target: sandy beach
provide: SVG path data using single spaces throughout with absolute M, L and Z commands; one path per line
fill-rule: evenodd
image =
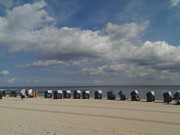
M 159 102 L 154 103 L 150 103 L 143 101 L 139 102 L 129 101 L 119 101 L 99 100 L 89 99 L 85 100 L 81 99 L 62 99 L 56 100 L 50 99 L 46 99 L 39 97 L 35 99 L 26 99 L 22 100 L 19 98 L 11 98 L 7 97 L 0 100 L 0 133 L 3 135 L 112 135 L 163 135 L 179 135 L 180 119 L 180 106 L 171 104 L 169 105 Z

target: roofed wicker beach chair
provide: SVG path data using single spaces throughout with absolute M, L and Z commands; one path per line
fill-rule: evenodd
M 7 95 L 6 90 L 7 89 L 3 89 L 2 92 L 2 96 L 6 97 L 6 93 Z
M 166 103 L 168 103 L 172 101 L 172 95 L 170 91 L 168 92 L 163 93 L 164 101 Z
M 46 90 L 44 94 L 44 98 L 52 98 L 52 90 Z
M 102 90 L 97 90 L 96 92 L 95 90 L 94 97 L 96 99 L 102 99 Z
M 83 93 L 79 90 L 75 90 L 74 93 L 74 99 L 80 99 L 81 97 L 81 93 Z
M 180 105 L 180 91 L 177 91 L 174 95 L 174 100 L 176 100 L 176 104 L 179 105 Z
M 118 94 L 120 96 L 120 100 L 126 100 L 127 99 L 125 95 L 125 93 L 124 95 L 122 91 L 119 91 Z
M 155 101 L 155 92 L 153 91 L 148 92 L 146 94 L 147 98 L 147 102 L 151 102 Z
M 67 90 L 63 91 L 63 97 L 66 98 L 71 98 L 71 90 Z
M 17 91 L 15 90 L 11 90 L 9 94 L 9 97 L 17 97 Z
M 61 90 L 55 90 L 53 93 L 53 99 L 62 99 L 63 95 L 63 91 Z
M 137 94 L 139 94 L 138 90 L 135 90 L 131 92 L 131 100 L 134 101 L 140 101 L 139 95 Z
M 107 99 L 110 100 L 115 100 L 116 98 L 115 91 L 114 90 L 111 90 L 107 91 Z
M 2 99 L 2 90 L 0 90 L 0 99 Z
M 30 98 L 34 97 L 33 96 L 33 89 L 28 89 L 27 92 L 27 96 Z
M 82 99 L 89 99 L 90 97 L 90 91 L 89 90 L 85 90 L 83 91 L 82 92 Z

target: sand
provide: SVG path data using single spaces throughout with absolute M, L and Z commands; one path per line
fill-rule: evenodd
M 32 99 L 26 99 L 22 100 L 19 98 L 13 98 L 7 97 L 0 100 L 0 134 L 5 135 L 172 135 L 179 135 L 180 123 L 180 105 L 169 105 L 159 102 L 154 103 L 150 103 L 143 101 L 139 102 L 131 101 L 122 101 L 118 100 L 114 101 L 105 100 L 83 99 L 61 99 L 57 100 L 40 98 Z

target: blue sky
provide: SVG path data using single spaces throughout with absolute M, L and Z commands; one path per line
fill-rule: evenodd
M 110 0 L 32 0 L 26 1 L 20 0 L 0 0 L 0 86 L 62 86 L 95 85 L 140 85 L 144 84 L 151 85 L 179 85 L 180 79 L 180 44 L 179 40 L 180 30 L 180 0 Z

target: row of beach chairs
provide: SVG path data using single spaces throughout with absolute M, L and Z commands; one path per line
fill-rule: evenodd
M 90 92 L 89 90 L 85 90 L 81 91 L 82 90 L 77 90 L 71 92 L 71 90 L 56 90 L 54 91 L 50 90 L 46 90 L 44 94 L 44 98 L 62 99 L 63 98 L 71 98 L 73 92 L 73 98 L 76 99 L 89 99 L 90 97 Z M 177 101 L 176 102 L 176 104 L 180 104 L 180 91 L 177 91 L 174 95 L 174 97 L 173 97 L 171 92 L 170 91 L 168 92 L 163 93 L 164 102 L 166 103 L 170 103 L 173 100 Z M 147 102 L 154 102 L 155 100 L 155 93 L 154 91 L 146 92 Z M 138 90 L 135 90 L 130 93 L 132 102 L 133 101 L 140 101 L 139 93 Z M 27 90 L 23 89 L 22 88 L 21 92 L 24 91 L 26 96 L 29 97 L 36 97 L 37 91 L 33 91 L 32 89 Z M 114 90 L 111 90 L 107 91 L 107 99 L 110 100 L 114 100 L 116 99 L 116 95 Z M 97 99 L 102 99 L 102 90 L 98 90 L 94 92 L 94 98 Z M 120 100 L 124 100 L 128 99 L 125 94 L 121 91 L 119 91 L 118 94 L 120 98 Z M 17 91 L 15 90 L 11 90 L 9 93 L 9 97 L 17 97 Z M 6 96 L 6 91 L 4 90 L 0 90 L 0 98 L 1 100 L 3 96 Z
M 71 98 L 71 94 L 72 94 L 71 90 L 56 90 L 54 91 L 50 90 L 46 90 L 44 94 L 44 98 L 62 99 L 63 98 Z M 180 98 L 180 91 L 179 91 L 174 94 L 174 96 L 173 98 L 171 92 L 168 92 L 164 93 L 163 92 L 164 102 L 168 103 L 172 101 L 172 100 L 176 100 L 177 104 L 179 104 Z M 73 90 L 73 98 L 76 99 L 89 99 L 90 97 L 90 91 L 88 90 L 82 90 L 84 91 L 79 90 L 75 90 L 74 92 Z M 155 93 L 154 91 L 146 92 L 147 102 L 154 102 L 155 100 Z M 142 100 L 140 99 L 138 90 L 135 90 L 130 93 L 131 95 L 131 100 L 134 101 L 138 101 Z M 109 90 L 111 91 L 107 91 L 107 99 L 110 100 L 114 100 L 116 99 L 116 95 L 114 90 Z M 94 92 L 94 98 L 97 99 L 102 99 L 102 90 L 98 90 Z M 124 100 L 128 99 L 125 94 L 121 91 L 119 91 L 118 94 L 120 98 L 120 100 Z

